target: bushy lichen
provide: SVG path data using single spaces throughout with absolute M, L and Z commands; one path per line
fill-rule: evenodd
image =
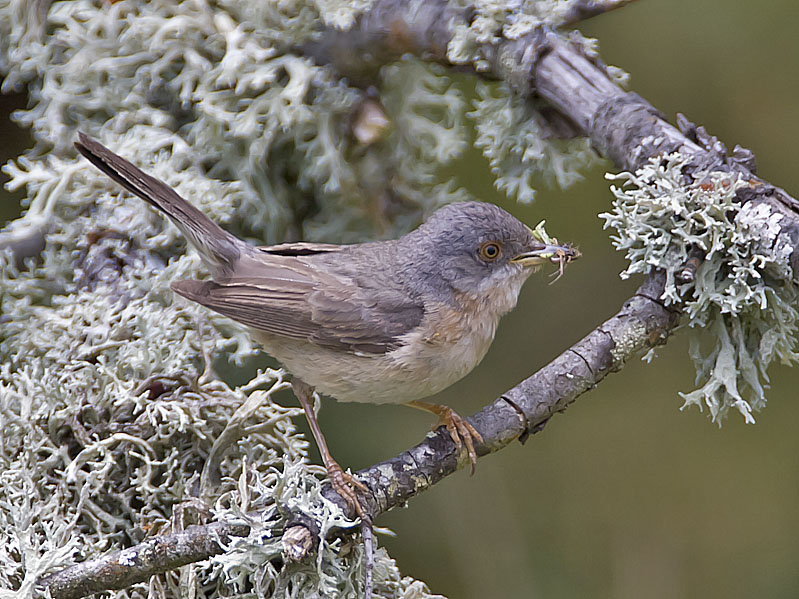
M 170 185 L 215 220 L 240 235 L 265 244 L 297 239 L 351 242 L 406 232 L 441 204 L 470 198 L 450 180 L 442 179 L 439 166 L 460 156 L 468 145 L 467 98 L 440 67 L 407 58 L 381 69 L 378 100 L 297 51 L 321 26 L 347 28 L 370 0 L 182 1 L 121 2 L 0 0 L 0 69 L 5 90 L 25 87 L 30 104 L 14 118 L 33 133 L 34 148 L 4 167 L 12 188 L 27 188 L 26 215 L 5 227 L 0 255 L 0 427 L 0 596 L 30 597 L 37 577 L 83 559 L 207 518 L 244 518 L 253 525 L 250 537 L 231 541 L 228 552 L 210 561 L 113 594 L 117 597 L 216 596 L 221 595 L 295 597 L 354 596 L 362 576 L 361 548 L 322 538 L 314 563 L 276 568 L 285 510 L 297 501 L 316 514 L 325 529 L 343 522 L 341 513 L 319 497 L 318 469 L 305 463 L 307 442 L 293 430 L 294 409 L 280 407 L 273 397 L 287 386 L 281 370 L 251 371 L 257 350 L 243 330 L 226 320 L 173 297 L 169 281 L 198 276 L 199 262 L 173 227 L 77 156 L 72 144 L 81 129 Z M 532 172 L 567 186 L 590 153 L 586 140 L 556 141 L 529 107 L 502 86 L 481 86 L 473 113 L 479 141 L 504 191 L 524 202 L 533 196 Z M 424 584 L 402 576 L 380 548 L 375 563 L 376 596 L 419 599 L 430 596 Z M 354 133 L 353 122 L 366 102 L 385 112 L 386 131 L 365 142 Z M 546 14 L 555 19 L 566 2 L 535 2 L 504 33 L 522 36 Z M 509 16 L 506 6 L 483 4 L 461 50 L 489 31 L 492 21 Z M 44 250 L 23 262 L 13 249 L 23 240 L 47 239 Z M 226 382 L 220 374 L 226 358 L 242 368 Z
M 458 25 L 448 48 L 448 58 L 456 63 L 473 63 L 479 69 L 485 69 L 488 65 L 483 62 L 479 48 L 480 44 L 496 43 L 503 39 L 515 40 L 542 26 L 557 27 L 563 22 L 565 16 L 575 4 L 575 0 L 526 0 L 511 3 L 500 0 L 478 0 L 474 2 L 460 2 L 463 6 L 467 5 L 474 13 L 468 24 Z
M 507 83 L 491 84 L 480 82 L 476 86 L 477 98 L 474 103 L 475 110 L 468 114 L 475 120 L 476 137 L 475 145 L 481 149 L 488 160 L 492 172 L 496 177 L 494 186 L 519 202 L 528 203 L 534 199 L 536 182 L 542 180 L 553 186 L 557 185 L 565 189 L 583 178 L 580 172 L 599 159 L 587 138 L 557 139 L 547 133 L 547 126 L 531 101 L 512 93 Z
M 566 188 L 582 178 L 581 173 L 597 162 L 599 158 L 586 137 L 565 138 L 539 113 L 537 100 L 516 95 L 507 82 L 489 84 L 480 82 L 477 86 L 477 97 L 474 111 L 468 115 L 475 119 L 477 133 L 476 144 L 483 152 L 496 176 L 495 186 L 510 197 L 525 204 L 532 201 L 535 194 L 534 182 L 542 178 L 548 184 Z M 468 24 L 456 25 L 448 47 L 448 59 L 456 64 L 471 64 L 478 72 L 491 68 L 481 52 L 481 46 L 505 40 L 516 40 L 540 27 L 557 28 L 574 5 L 573 0 L 531 0 L 518 3 L 510 3 L 493 0 L 480 0 L 468 6 L 474 13 Z M 596 40 L 585 38 L 574 30 L 571 36 L 572 43 L 579 44 L 586 55 L 598 59 Z M 609 72 L 622 84 L 627 75 L 617 68 L 608 68 Z
M 798 295 L 788 259 L 793 249 L 779 233 L 781 216 L 769 212 L 767 205 L 743 204 L 736 198 L 736 190 L 751 183 L 729 173 L 717 172 L 693 173 L 690 181 L 684 174 L 688 159 L 676 153 L 651 161 L 636 172 L 608 175 L 609 179 L 623 182 L 611 188 L 615 198 L 613 211 L 601 215 L 607 226 L 617 231 L 612 237 L 615 247 L 625 252 L 630 264 L 621 275 L 646 274 L 657 268 L 667 274 L 663 300 L 683 310 L 687 325 L 696 329 L 691 338 L 691 355 L 696 366 L 699 389 L 682 395 L 686 405 L 707 406 L 713 420 L 720 423 L 731 407 L 738 410 L 748 422 L 755 422 L 752 413 L 766 405 L 767 368 L 776 359 L 788 364 L 797 362 Z M 700 260 L 692 281 L 683 281 L 677 276 L 693 255 Z
M 297 238 L 352 241 L 410 230 L 426 212 L 466 194 L 434 177 L 436 161 L 457 155 L 464 148 L 463 101 L 441 70 L 406 61 L 386 72 L 388 120 L 404 126 L 363 147 L 349 133 L 350 118 L 366 94 L 292 51 L 322 25 L 345 26 L 370 2 L 299 1 L 273 2 L 117 2 L 0 0 L 0 70 L 5 90 L 24 85 L 31 105 L 14 118 L 32 131 L 36 146 L 4 167 L 12 188 L 27 188 L 26 215 L 5 228 L 11 246 L 0 254 L 0 573 L 0 597 L 31 598 L 36 578 L 109 550 L 137 543 L 148 535 L 215 518 L 251 517 L 255 508 L 263 511 L 249 539 L 234 540 L 225 556 L 112 594 L 116 597 L 219 596 L 253 596 L 268 589 L 275 597 L 352 596 L 362 582 L 362 556 L 357 546 L 344 556 L 340 542 L 322 541 L 313 564 L 281 569 L 274 565 L 279 553 L 257 548 L 266 532 L 279 541 L 287 509 L 299 501 L 307 510 L 317 505 L 320 468 L 306 464 L 307 442 L 293 427 L 299 409 L 282 407 L 274 398 L 287 386 L 282 370 L 252 371 L 257 351 L 247 334 L 230 321 L 172 296 L 169 281 L 200 276 L 200 263 L 173 227 L 78 157 L 72 145 L 80 128 L 169 184 L 215 220 L 242 235 L 268 243 Z M 425 585 L 403 576 L 381 548 L 375 560 L 376 597 L 429 598 Z M 45 250 L 22 264 L 13 252 L 16 241 L 45 234 Z M 324 504 L 323 525 L 343 524 L 343 515 L 331 504 Z M 226 359 L 241 367 L 225 382 Z M 448 105 L 458 109 L 434 128 Z
M 224 553 L 213 559 L 212 568 L 242 596 L 263 597 L 338 597 L 355 599 L 362 596 L 364 554 L 363 545 L 350 538 L 329 538 L 329 531 L 349 524 L 339 509 L 324 498 L 319 481 L 307 475 L 308 465 L 287 460 L 281 470 L 254 469 L 245 475 L 236 490 L 221 498 L 219 511 L 228 521 L 243 520 L 250 524 L 251 532 L 247 538 L 232 538 Z M 283 520 L 280 513 L 300 507 L 320 525 L 320 544 L 313 559 L 285 563 L 281 569 L 275 568 L 275 563 L 283 563 Z M 432 595 L 423 583 L 401 575 L 383 548 L 376 552 L 375 573 L 375 596 L 402 599 L 445 599 L 438 595 Z M 308 511 L 309 504 L 315 507 L 313 511 Z
M 365 93 L 292 51 L 325 22 L 340 23 L 345 13 L 354 14 L 347 3 L 325 2 L 321 12 L 315 2 L 253 3 L 228 1 L 212 7 L 199 1 L 135 4 L 123 2 L 96 6 L 86 0 L 53 3 L 47 18 L 52 35 L 40 35 L 18 0 L 3 0 L 0 10 L 14 31 L 32 31 L 27 37 L 17 33 L 10 39 L 25 39 L 25 45 L 9 47 L 3 59 L 8 68 L 4 88 L 26 83 L 34 104 L 15 116 L 19 123 L 32 128 L 37 144 L 30 157 L 52 154 L 74 157 L 71 144 L 79 127 L 141 164 L 147 164 L 158 150 L 167 150 L 172 169 L 197 167 L 191 177 L 216 181 L 236 181 L 239 188 L 236 198 L 213 198 L 218 212 L 248 214 L 234 223 L 245 233 L 268 243 L 297 238 L 351 241 L 362 240 L 365 229 L 386 236 L 410 229 L 423 215 L 439 204 L 464 197 L 464 192 L 430 182 L 431 161 L 413 145 L 383 142 L 362 148 L 349 137 L 348 122 Z M 402 93 L 408 95 L 390 119 L 400 121 L 412 112 L 423 116 L 432 104 L 424 86 L 447 87 L 448 79 L 440 73 L 420 79 L 406 76 Z M 394 186 L 387 187 L 384 168 L 395 168 Z M 432 126 L 424 138 L 443 145 L 437 131 Z M 121 137 L 136 127 L 126 146 Z M 48 69 L 58 66 L 58 76 L 48 76 Z M 407 66 L 419 74 L 417 62 Z

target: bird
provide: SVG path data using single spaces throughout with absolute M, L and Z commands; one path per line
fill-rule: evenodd
M 477 444 L 483 439 L 474 426 L 448 406 L 422 401 L 461 379 L 479 364 L 493 341 L 500 318 L 515 307 L 524 281 L 544 263 L 559 264 L 561 275 L 564 265 L 580 256 L 579 251 L 525 225 L 502 208 L 487 202 L 455 202 L 437 209 L 421 226 L 397 239 L 345 245 L 303 242 L 257 247 L 229 233 L 168 186 L 82 132 L 74 144 L 80 153 L 110 178 L 167 216 L 199 254 L 211 279 L 172 281 L 173 292 L 243 324 L 266 353 L 277 359 L 292 376 L 291 386 L 305 413 L 333 488 L 362 519 L 366 515 L 356 492 L 370 490 L 332 457 L 314 411 L 313 391 L 347 402 L 402 404 L 433 413 L 447 429 L 459 453 L 466 450 L 474 472 Z

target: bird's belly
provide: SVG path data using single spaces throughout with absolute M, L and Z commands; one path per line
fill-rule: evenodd
M 356 355 L 318 346 L 307 342 L 258 333 L 256 337 L 267 352 L 284 364 L 288 371 L 322 393 L 342 401 L 372 403 L 402 403 L 430 396 L 448 387 L 471 371 L 484 357 L 493 339 L 495 326 L 471 331 L 455 339 L 424 341 L 420 331 L 415 339 L 393 351 L 382 355 Z

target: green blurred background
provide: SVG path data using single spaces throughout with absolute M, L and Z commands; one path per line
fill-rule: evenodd
M 524 446 L 516 444 L 479 462 L 475 477 L 461 472 L 376 523 L 394 529 L 397 538 L 381 538 L 404 573 L 425 580 L 433 591 L 455 598 L 531 597 L 668 598 L 786 598 L 799 596 L 799 434 L 798 370 L 774 367 L 769 407 L 749 427 L 734 413 L 721 430 L 696 410 L 681 412 L 678 392 L 692 390 L 694 376 L 684 333 L 677 334 L 649 365 L 635 362 L 581 398 Z M 799 135 L 799 5 L 793 0 L 733 3 L 720 0 L 645 0 L 585 23 L 581 30 L 600 39 L 603 59 L 632 73 L 631 87 L 672 119 L 679 110 L 732 147 L 737 143 L 755 151 L 762 177 L 798 195 L 799 175 L 793 148 Z M 500 203 L 531 225 L 546 217 L 550 233 L 577 243 L 585 255 L 552 287 L 541 274 L 529 282 L 517 310 L 505 318 L 489 355 L 474 373 L 436 398 L 468 415 L 540 367 L 617 310 L 637 285 L 617 278 L 625 263 L 613 250 L 596 214 L 608 208 L 611 198 L 603 173 L 611 164 L 586 174 L 586 181 L 565 193 L 542 190 L 532 207 L 510 204 L 493 190 L 489 170 L 476 152 L 458 166 L 460 181 L 483 199 Z M 327 401 L 320 417 L 334 453 L 343 465 L 359 468 L 391 456 L 419 441 L 432 422 L 425 414 L 402 407 L 339 404 Z M 27 137 L 8 121 L 9 111 L 25 105 L 25 96 L 0 96 L 0 164 L 27 148 Z M 0 218 L 4 221 L 18 214 L 20 193 L 0 192 Z

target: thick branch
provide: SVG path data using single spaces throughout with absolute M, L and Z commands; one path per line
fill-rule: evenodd
M 531 81 L 535 83 L 535 93 L 577 124 L 584 134 L 591 138 L 597 150 L 612 160 L 622 169 L 635 170 L 652 157 L 676 151 L 691 158 L 693 172 L 714 170 L 738 173 L 751 184 L 740 190 L 737 197 L 743 202 L 750 201 L 767 205 L 770 211 L 781 215 L 781 235 L 786 236 L 794 250 L 790 258 L 794 283 L 799 281 L 799 202 L 784 191 L 756 176 L 751 154 L 737 146 L 732 156 L 728 156 L 726 147 L 702 128 L 697 128 L 681 115 L 678 120 L 679 128 L 672 125 L 653 107 L 637 94 L 624 92 L 611 78 L 604 67 L 583 56 L 575 46 L 549 35 L 550 51 L 536 64 Z
M 516 40 L 503 40 L 496 44 L 487 43 L 479 50 L 490 68 L 477 73 L 480 77 L 505 80 L 516 93 L 526 97 L 542 99 L 573 125 L 576 133 L 589 137 L 598 151 L 624 170 L 636 170 L 652 157 L 677 151 L 691 158 L 693 171 L 721 170 L 739 173 L 751 185 L 739 191 L 739 200 L 766 204 L 771 212 L 781 214 L 781 235 L 786 236 L 794 251 L 791 257 L 795 283 L 799 281 L 799 202 L 781 189 L 757 177 L 750 155 L 738 148 L 730 157 L 723 144 L 682 117 L 677 128 L 643 98 L 622 89 L 599 60 L 585 55 L 580 44 L 570 42 L 552 31 L 539 29 Z M 329 64 L 343 75 L 359 78 L 406 53 L 447 64 L 446 49 L 457 27 L 468 25 L 469 13 L 450 7 L 446 0 L 430 0 L 420 3 L 397 0 L 377 0 L 371 9 L 348 31 L 329 30 L 304 51 L 319 62 Z M 461 69 L 464 65 L 449 65 Z
M 47 590 L 54 599 L 77 599 L 100 591 L 124 589 L 136 583 L 145 581 L 152 575 L 172 570 L 187 564 L 203 560 L 222 552 L 220 544 L 228 542 L 230 536 L 246 536 L 249 532 L 249 526 L 242 524 L 232 524 L 218 522 L 200 526 L 192 526 L 181 532 L 154 537 L 133 547 L 111 553 L 99 558 L 78 564 L 42 578 L 37 585 L 43 596 Z

